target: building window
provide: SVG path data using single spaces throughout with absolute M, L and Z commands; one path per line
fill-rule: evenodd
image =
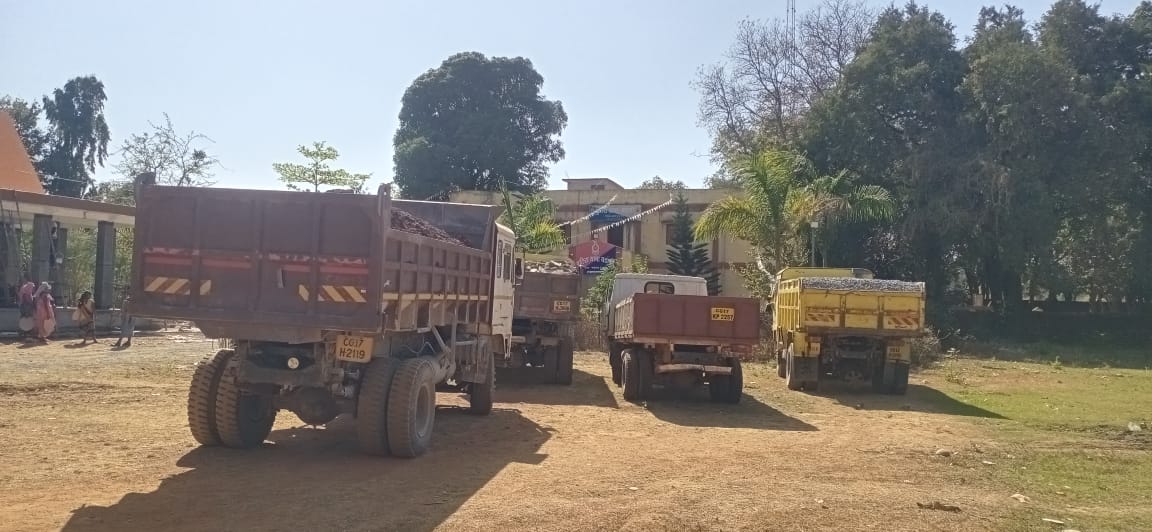
M 670 246 L 674 244 L 675 238 L 675 224 L 671 223 L 664 223 L 665 232 L 665 236 L 666 244 Z
M 594 184 L 590 186 L 590 189 L 596 191 L 600 191 L 605 190 L 605 185 L 601 184 Z
M 569 245 L 573 244 L 572 239 L 572 224 L 566 224 L 561 226 L 561 230 L 563 234 L 564 244 Z

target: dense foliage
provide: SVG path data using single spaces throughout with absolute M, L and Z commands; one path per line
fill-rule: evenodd
M 709 255 L 707 244 L 696 239 L 694 231 L 694 222 L 690 213 L 686 197 L 682 192 L 674 196 L 674 213 L 672 221 L 672 230 L 671 241 L 667 251 L 667 268 L 671 274 L 705 278 L 708 284 L 709 295 L 718 295 L 721 289 L 720 278 Z
M 724 231 L 755 243 L 771 267 L 795 261 L 805 242 L 804 212 L 842 213 L 838 205 L 854 205 L 860 217 L 826 217 L 816 237 L 824 265 L 869 267 L 882 276 L 927 281 L 932 301 L 958 301 L 966 295 L 981 295 L 1002 311 L 1017 308 L 1027 299 L 1068 301 L 1083 296 L 1095 303 L 1147 302 L 1152 295 L 1152 278 L 1142 273 L 1152 261 L 1152 81 L 1152 2 L 1142 2 L 1131 15 L 1108 16 L 1083 0 L 1059 0 L 1032 25 L 1017 8 L 983 8 L 972 37 L 959 47 L 954 27 L 940 14 L 913 2 L 878 13 L 858 48 L 836 72 L 835 81 L 791 95 L 788 106 L 747 105 L 747 109 L 781 111 L 758 119 L 746 112 L 725 123 L 719 96 L 726 87 L 717 77 L 702 77 L 702 117 L 716 132 L 716 156 L 726 164 L 715 184 L 744 188 L 712 210 L 726 210 L 725 220 L 706 214 L 700 225 L 713 233 Z M 749 170 L 759 161 L 771 161 L 782 150 L 806 155 L 820 179 L 804 179 L 807 170 L 789 171 L 793 184 Z M 823 209 L 801 208 L 800 188 L 814 194 L 835 191 Z M 727 70 L 767 58 L 730 56 Z M 856 5 L 846 0 L 828 0 L 842 11 Z M 736 43 L 748 42 L 746 24 Z M 765 231 L 783 231 L 785 242 Z

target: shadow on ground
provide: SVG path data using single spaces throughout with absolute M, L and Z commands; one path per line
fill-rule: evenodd
M 820 391 L 815 394 L 833 399 L 843 405 L 862 410 L 899 411 L 911 411 L 996 419 L 1008 419 L 1002 415 L 958 400 L 934 388 L 910 383 L 906 396 L 889 395 L 872 392 L 867 385 L 855 385 L 834 381 L 820 382 Z
M 744 393 L 739 404 L 730 404 L 714 402 L 707 397 L 707 389 L 702 385 L 689 390 L 679 390 L 668 388 L 655 388 L 651 399 L 645 402 L 645 406 L 656 418 L 669 423 L 689 427 L 730 428 L 741 428 L 780 431 L 816 431 L 816 427 L 782 412 L 764 403 L 750 395 Z
M 515 410 L 497 409 L 488 417 L 467 416 L 461 409 L 441 407 L 438 411 L 432 450 L 425 456 L 411 460 L 365 456 L 356 452 L 353 422 L 339 419 L 324 429 L 293 429 L 274 431 L 262 448 L 248 451 L 200 447 L 183 456 L 176 464 L 191 470 L 168 477 L 151 493 L 129 493 L 109 507 L 85 506 L 74 511 L 63 531 L 183 530 L 433 530 L 509 464 L 539 464 L 546 456 L 537 452 L 551 434 Z
M 615 408 L 619 406 L 605 378 L 576 369 L 573 374 L 572 385 L 544 384 L 543 370 L 535 368 L 498 368 L 497 373 L 496 401 L 504 403 L 520 403 L 550 405 L 579 405 Z

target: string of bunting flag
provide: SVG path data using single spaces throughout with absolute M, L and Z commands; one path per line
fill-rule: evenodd
M 618 195 L 615 195 L 605 203 L 585 216 L 558 224 L 557 227 L 564 227 L 585 221 L 602 212 L 606 209 L 617 199 Z
M 670 194 L 669 199 L 665 202 L 652 208 L 637 214 L 602 227 L 597 228 L 586 234 L 586 236 L 593 236 L 597 234 L 623 225 L 632 222 L 670 206 L 675 202 L 674 197 Z

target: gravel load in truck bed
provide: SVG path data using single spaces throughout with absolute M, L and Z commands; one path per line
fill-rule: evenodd
M 923 283 L 910 282 L 891 280 L 850 278 L 846 277 L 808 277 L 800 279 L 801 289 L 828 290 L 866 292 L 897 292 L 918 293 L 924 290 Z
M 537 273 L 568 274 L 578 274 L 579 271 L 575 264 L 568 261 L 563 261 L 557 260 L 542 262 L 544 261 L 533 261 L 525 260 L 525 268 L 528 272 Z
M 462 241 L 452 236 L 443 230 L 433 225 L 426 221 L 400 209 L 393 208 L 391 212 L 391 225 L 393 229 L 410 233 L 442 241 L 448 243 L 459 245 L 467 245 Z

